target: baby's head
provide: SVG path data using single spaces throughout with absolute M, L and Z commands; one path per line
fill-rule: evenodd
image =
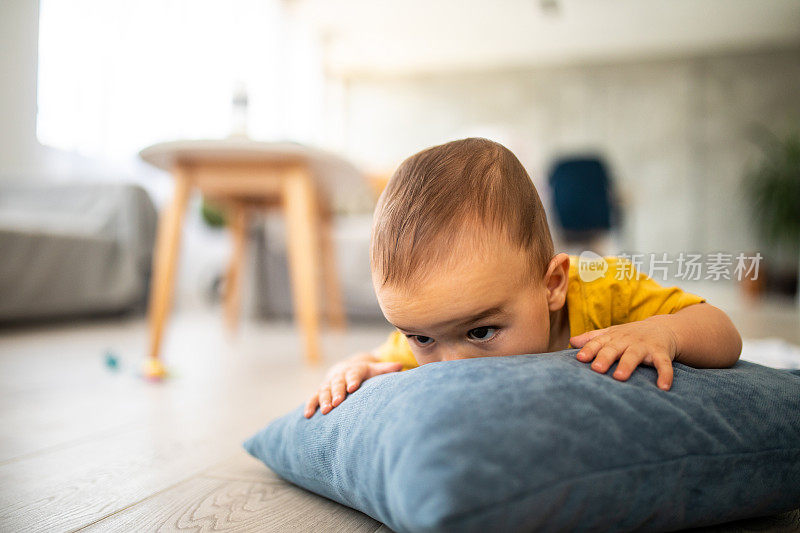
M 409 337 L 409 343 L 419 364 L 471 357 L 541 353 L 555 348 L 550 319 L 562 312 L 566 297 L 568 261 L 566 254 L 554 255 L 553 244 L 542 203 L 524 167 L 509 149 L 487 139 L 469 138 L 429 148 L 406 159 L 391 178 L 376 207 L 370 252 L 373 283 L 382 310 L 388 321 Z

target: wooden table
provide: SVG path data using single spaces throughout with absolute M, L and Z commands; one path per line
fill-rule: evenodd
M 233 252 L 226 276 L 224 299 L 224 315 L 229 328 L 236 329 L 240 304 L 242 267 L 247 243 L 248 218 L 255 209 L 281 209 L 286 217 L 288 255 L 296 321 L 302 332 L 306 359 L 310 363 L 316 363 L 320 357 L 319 337 L 320 293 L 319 271 L 321 266 L 328 322 L 335 327 L 344 327 L 345 321 L 331 237 L 332 212 L 329 195 L 324 193 L 311 167 L 340 164 L 342 160 L 328 153 L 295 144 L 258 142 L 245 139 L 229 139 L 213 141 L 179 141 L 156 144 L 140 151 L 142 159 L 160 168 L 170 171 L 175 182 L 173 199 L 160 216 L 154 257 L 148 317 L 150 335 L 148 372 L 153 378 L 162 377 L 164 372 L 159 357 L 164 327 L 171 307 L 175 272 L 185 211 L 191 191 L 196 188 L 216 204 L 224 206 L 233 240 Z

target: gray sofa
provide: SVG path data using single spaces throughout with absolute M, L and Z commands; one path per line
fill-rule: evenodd
M 0 184 L 0 315 L 0 322 L 4 322 L 124 311 L 141 306 L 145 302 L 157 217 L 154 206 L 148 195 L 141 187 L 126 184 L 54 183 L 15 183 Z

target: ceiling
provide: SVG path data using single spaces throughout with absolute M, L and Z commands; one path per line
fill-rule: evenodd
M 329 72 L 340 75 L 384 75 L 522 67 L 692 55 L 800 45 L 800 0 L 387 0 L 283 0 L 290 12 L 313 29 L 323 43 L 326 66 Z

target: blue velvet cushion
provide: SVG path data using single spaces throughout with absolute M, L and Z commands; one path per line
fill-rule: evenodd
M 728 370 L 698 370 L 676 363 L 674 385 L 669 393 L 657 389 L 653 369 L 641 366 L 626 383 L 595 373 L 574 358 L 576 349 L 550 354 L 484 358 L 429 364 L 410 371 L 373 378 L 328 415 L 303 419 L 302 407 L 277 420 L 245 442 L 246 449 L 287 480 L 374 517 L 397 531 L 452 531 L 671 530 L 781 512 L 800 506 L 800 375 L 743 362 Z

